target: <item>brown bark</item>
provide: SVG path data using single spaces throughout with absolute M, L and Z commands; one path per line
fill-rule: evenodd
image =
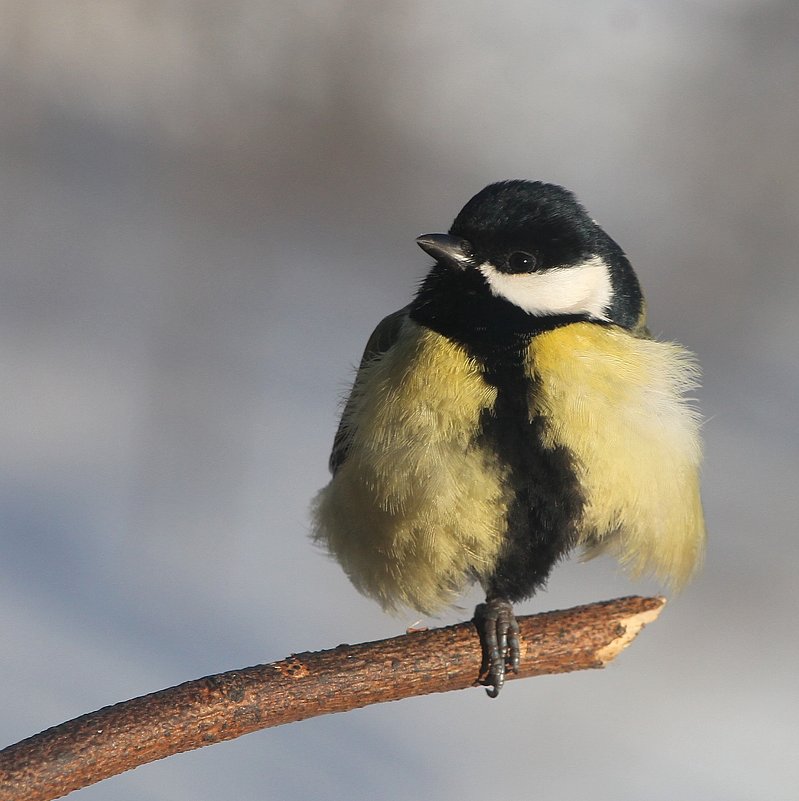
M 475 686 L 479 681 L 481 650 L 475 628 L 471 622 L 358 645 L 341 645 L 332 650 L 295 654 L 282 661 L 209 676 L 98 710 L 52 728 L 0 751 L 0 801 L 47 801 L 154 760 L 237 737 L 259 729 L 402 698 Z M 521 671 L 508 679 L 602 667 L 630 643 L 644 625 L 657 617 L 666 599 L 631 597 L 519 618 L 522 642 Z

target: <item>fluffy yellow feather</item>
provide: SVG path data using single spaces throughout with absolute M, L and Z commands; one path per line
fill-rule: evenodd
M 440 335 L 407 319 L 404 331 L 392 348 L 363 365 L 342 423 L 349 455 L 328 486 L 319 493 L 314 504 L 315 537 L 339 560 L 355 586 L 390 610 L 404 605 L 430 614 L 453 602 L 467 575 L 484 575 L 494 566 L 501 544 L 509 495 L 503 482 L 504 468 L 486 451 L 471 447 L 481 413 L 493 404 L 497 391 L 482 380 L 479 366 L 462 348 Z M 438 388 L 434 396 L 429 393 L 430 385 Z
M 533 411 L 543 416 L 548 444 L 565 446 L 573 456 L 587 502 L 579 525 L 580 543 L 590 557 L 609 550 L 634 574 L 650 573 L 677 588 L 685 584 L 700 563 L 706 534 L 699 490 L 701 451 L 698 414 L 685 395 L 697 386 L 698 367 L 692 355 L 679 345 L 636 337 L 618 328 L 576 323 L 539 335 L 531 344 L 537 388 Z

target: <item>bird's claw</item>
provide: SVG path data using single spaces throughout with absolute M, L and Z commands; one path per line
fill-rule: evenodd
M 519 627 L 509 601 L 503 598 L 490 598 L 476 607 L 474 619 L 481 641 L 483 652 L 483 663 L 481 669 L 481 676 L 484 684 L 488 685 L 486 692 L 492 698 L 497 697 L 504 684 L 507 670 L 518 673 L 520 661 L 520 650 Z

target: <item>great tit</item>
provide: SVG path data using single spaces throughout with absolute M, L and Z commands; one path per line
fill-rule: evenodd
M 702 557 L 705 533 L 699 486 L 701 450 L 698 413 L 686 394 L 697 386 L 698 370 L 694 357 L 679 345 L 653 339 L 647 329 L 645 304 L 639 282 L 625 254 L 566 189 L 549 183 L 515 180 L 489 185 L 465 204 L 447 234 L 426 234 L 415 241 L 435 262 L 409 305 L 385 317 L 371 335 L 338 427 L 330 459 L 332 478 L 313 503 L 313 535 L 340 563 L 356 588 L 391 611 L 406 606 L 430 615 L 453 603 L 465 587 L 478 580 L 487 595 L 474 614 L 483 645 L 486 686 L 493 697 L 501 690 L 507 670 L 518 670 L 520 642 L 511 603 L 530 597 L 544 584 L 554 565 L 575 547 L 589 557 L 609 551 L 634 574 L 648 573 L 677 588 L 689 579 Z

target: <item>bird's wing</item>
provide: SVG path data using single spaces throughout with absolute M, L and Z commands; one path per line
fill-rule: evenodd
M 369 338 L 362 357 L 355 380 L 354 387 L 358 384 L 360 372 L 366 364 L 387 351 L 397 341 L 402 324 L 408 316 L 410 307 L 406 306 L 385 317 L 376 327 Z M 353 398 L 352 390 L 343 409 L 329 461 L 330 472 L 334 473 L 346 459 L 349 448 L 349 426 L 351 422 Z

